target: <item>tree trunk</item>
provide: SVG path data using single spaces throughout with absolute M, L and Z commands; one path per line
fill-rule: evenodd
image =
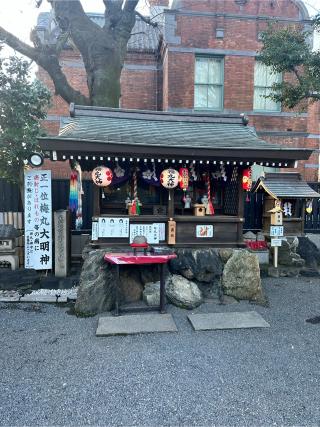
M 97 57 L 92 59 L 95 65 L 94 69 L 87 69 L 87 81 L 89 92 L 90 104 L 93 105 L 104 106 L 108 107 L 119 108 L 120 98 L 121 97 L 120 80 L 122 65 L 120 62 L 120 56 L 118 51 L 110 52 L 108 58 Z

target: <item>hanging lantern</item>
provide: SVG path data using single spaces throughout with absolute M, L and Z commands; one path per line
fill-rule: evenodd
M 245 191 L 250 191 L 251 189 L 252 184 L 251 173 L 251 169 L 244 169 L 243 172 L 242 182 L 242 186 Z
M 170 168 L 170 169 L 163 170 L 160 176 L 160 179 L 161 183 L 165 188 L 170 189 L 176 188 L 179 182 L 179 174 L 177 170 L 173 169 Z
M 306 201 L 306 212 L 309 214 L 311 214 L 313 210 L 313 203 L 312 199 L 310 199 Z
M 92 179 L 95 184 L 100 187 L 106 187 L 111 184 L 113 176 L 112 170 L 110 168 L 103 166 L 97 166 L 92 172 Z
M 189 185 L 189 172 L 187 168 L 180 168 L 179 171 L 179 182 L 180 188 L 184 191 L 186 191 Z

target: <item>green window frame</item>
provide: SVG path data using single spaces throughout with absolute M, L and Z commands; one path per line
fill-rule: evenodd
M 201 110 L 208 110 L 221 111 L 223 110 L 224 90 L 224 58 L 220 57 L 196 56 L 195 61 L 195 71 L 194 94 L 194 109 Z

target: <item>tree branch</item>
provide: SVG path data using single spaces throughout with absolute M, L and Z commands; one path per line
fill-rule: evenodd
M 143 21 L 149 25 L 150 25 L 156 28 L 157 26 L 158 28 L 158 22 L 153 21 L 151 20 L 155 17 L 150 18 L 141 14 L 137 11 L 135 11 L 136 16 L 137 16 Z
M 38 50 L 29 45 L 25 43 L 2 27 L 0 27 L 0 41 L 3 42 L 13 49 L 33 60 L 37 62 L 38 54 Z
M 56 93 L 68 102 L 73 102 L 84 105 L 89 104 L 89 99 L 73 88 L 68 82 L 61 69 L 55 45 L 49 49 L 47 45 L 45 49 L 42 45 L 36 48 L 34 48 L 23 42 L 15 36 L 0 26 L 0 40 L 16 51 L 36 62 L 39 65 L 49 74 L 53 81 Z

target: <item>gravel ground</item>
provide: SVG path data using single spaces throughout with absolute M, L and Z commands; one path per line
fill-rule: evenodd
M 220 425 L 227 426 L 296 425 L 314 426 L 320 423 L 320 371 L 319 367 L 320 343 L 320 324 L 306 323 L 306 319 L 320 315 L 320 279 L 299 278 L 295 279 L 264 279 L 264 286 L 270 301 L 270 308 L 243 303 L 225 306 L 206 304 L 194 311 L 199 312 L 247 311 L 256 310 L 270 323 L 271 328 L 263 329 L 194 332 L 186 317 L 188 312 L 169 306 L 178 327 L 179 333 L 171 333 L 102 338 L 95 337 L 98 318 L 78 318 L 66 314 L 66 309 L 48 305 L 40 305 L 41 311 L 33 310 L 33 304 L 8 305 L 0 303 L 0 426 L 75 425 Z

